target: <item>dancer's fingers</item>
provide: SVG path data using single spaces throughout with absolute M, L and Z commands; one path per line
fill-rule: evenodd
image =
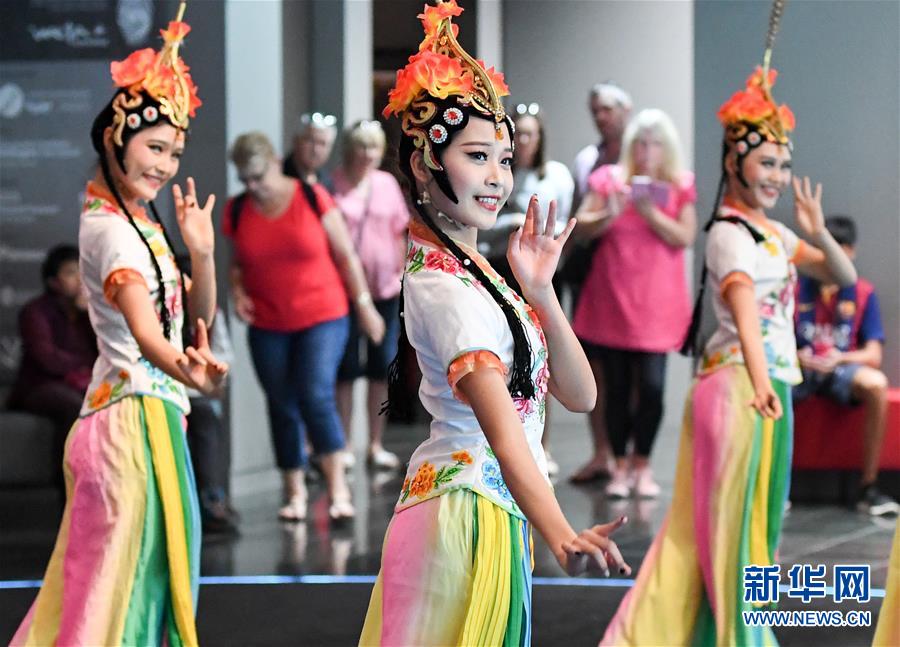
M 203 211 L 211 213 L 214 207 L 216 202 L 216 198 L 215 194 L 210 194 L 203 208 Z
M 196 347 L 209 347 L 208 330 L 205 322 L 202 318 L 198 318 L 196 324 L 196 336 L 195 343 Z
M 194 348 L 189 346 L 185 349 L 185 353 L 191 361 L 202 366 L 207 366 L 207 362 L 198 351 Z
M 556 239 L 560 244 L 563 247 L 574 230 L 575 226 L 577 225 L 577 221 L 575 218 L 571 218 L 568 222 L 565 229 L 563 231 Z
M 544 230 L 544 235 L 552 238 L 554 234 L 556 224 L 557 206 L 557 202 L 554 198 L 549 204 L 547 220 Z
M 629 521 L 627 515 L 623 515 L 613 521 L 605 524 L 596 525 L 591 529 L 606 536 L 610 535 Z
M 536 194 L 533 194 L 530 200 L 526 213 L 526 219 L 524 227 L 526 235 L 535 236 L 538 232 L 538 222 L 540 218 L 540 208 Z

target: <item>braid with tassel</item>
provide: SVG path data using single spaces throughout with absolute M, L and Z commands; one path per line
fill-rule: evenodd
M 188 296 L 185 278 L 185 274 L 182 267 L 176 262 L 176 268 L 179 274 L 180 288 L 181 292 L 182 306 L 181 318 L 182 330 L 188 329 L 193 332 L 193 326 L 185 326 L 185 314 L 188 309 Z M 173 245 L 166 228 L 159 214 L 153 201 L 149 201 L 149 205 L 154 218 L 160 227 L 164 238 L 169 248 L 170 252 L 174 255 L 175 248 Z M 188 337 L 193 340 L 194 335 L 192 334 Z M 213 322 L 205 322 L 208 326 Z

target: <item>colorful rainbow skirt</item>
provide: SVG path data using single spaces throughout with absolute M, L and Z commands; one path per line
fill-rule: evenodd
M 895 647 L 900 644 L 900 519 L 898 519 L 895 531 L 888 568 L 886 590 L 886 594 L 879 613 L 875 634 L 872 645 L 874 647 Z
M 740 612 L 761 608 L 743 600 L 743 566 L 753 564 L 763 566 L 774 563 L 789 486 L 793 428 L 790 385 L 773 380 L 773 387 L 780 398 L 784 414 L 780 420 L 764 419 L 747 405 L 755 395 L 745 366 L 735 365 L 719 369 L 696 380 L 685 411 L 671 510 L 643 561 L 633 588 L 626 594 L 602 641 L 601 645 L 778 645 L 769 627 L 747 627 Z
M 130 396 L 75 422 L 67 439 L 64 463 L 67 499 L 59 534 L 38 595 L 10 645 L 197 645 L 195 614 L 199 577 L 200 526 L 196 490 L 186 441 L 183 413 L 172 404 L 152 396 Z
M 387 531 L 383 548 L 381 569 L 374 588 L 359 644 L 388 646 L 465 645 L 529 645 L 531 640 L 531 591 L 532 549 L 529 524 L 471 491 L 459 489 L 425 501 L 395 514 Z

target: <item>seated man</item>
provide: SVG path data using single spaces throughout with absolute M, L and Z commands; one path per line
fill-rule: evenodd
M 19 326 L 23 349 L 20 367 L 8 403 L 10 408 L 25 411 L 52 418 L 59 432 L 58 454 L 61 462 L 65 436 L 79 414 L 86 389 L 90 383 L 92 368 L 98 354 L 95 334 L 90 323 L 81 289 L 77 247 L 61 245 L 50 250 L 42 265 L 43 293 L 25 305 L 19 315 Z
M 861 277 L 854 286 L 840 289 L 837 285 L 821 284 L 807 277 L 801 277 L 798 288 L 796 329 L 799 359 L 805 381 L 794 389 L 794 398 L 798 400 L 814 394 L 823 396 L 845 405 L 863 405 L 865 409 L 863 466 L 856 508 L 873 516 L 900 513 L 900 505 L 879 490 L 876 484 L 880 451 L 885 433 L 888 381 L 881 369 L 884 335 L 877 296 L 872 285 Z M 854 221 L 846 216 L 832 216 L 826 219 L 826 227 L 851 259 L 855 259 L 856 229 Z

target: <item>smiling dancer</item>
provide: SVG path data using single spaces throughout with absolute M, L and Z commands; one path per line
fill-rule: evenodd
M 69 432 L 64 461 L 67 501 L 58 538 L 37 599 L 13 639 L 12 645 L 196 645 L 195 611 L 198 588 L 200 532 L 198 505 L 185 436 L 185 414 L 190 410 L 185 385 L 208 395 L 217 392 L 227 368 L 209 352 L 205 323 L 214 317 L 216 298 L 213 258 L 212 195 L 200 209 L 191 177 L 186 195 L 173 185 L 177 222 L 191 256 L 194 281 L 189 285 L 177 269 L 169 242 L 152 202 L 178 169 L 188 123 L 201 101 L 177 50 L 190 28 L 180 17 L 161 32 L 164 44 L 160 52 L 145 48 L 110 66 L 117 92 L 94 121 L 90 136 L 101 167 L 87 187 L 79 230 L 80 266 L 100 351 L 79 420 Z M 197 345 L 182 350 L 181 334 L 185 305 L 197 325 Z
M 746 626 L 740 613 L 756 608 L 743 598 L 743 566 L 772 564 L 779 539 L 788 487 L 792 443 L 791 386 L 801 380 L 793 329 L 796 270 L 846 286 L 857 280 L 853 265 L 826 229 L 821 204 L 821 184 L 813 192 L 809 179 L 793 179 L 796 224 L 815 246 L 801 241 L 789 228 L 765 216 L 792 182 L 790 133 L 795 120 L 788 106 L 776 104 L 770 92 L 777 74 L 767 66 L 782 4 L 776 0 L 765 62 L 717 112 L 724 129 L 722 176 L 707 240 L 703 284 L 708 276 L 714 288 L 713 304 L 718 326 L 707 346 L 686 406 L 671 510 L 643 562 L 633 587 L 626 595 L 600 644 L 611 645 L 776 645 L 771 628 Z M 686 349 L 691 350 L 698 321 L 701 291 Z
M 385 115 L 396 114 L 403 122 L 399 157 L 417 209 L 410 230 L 401 304 L 405 333 L 416 352 L 423 377 L 419 395 L 433 419 L 430 437 L 415 452 L 385 539 L 381 567 L 360 641 L 362 645 L 530 644 L 531 634 L 532 525 L 544 537 L 562 567 L 571 575 L 584 571 L 590 558 L 603 570 L 629 571 L 609 535 L 624 519 L 576 533 L 565 519 L 549 485 L 541 439 L 547 390 L 570 409 L 585 411 L 593 407 L 596 395 L 588 363 L 550 285 L 561 249 L 574 223 L 554 239 L 554 206 L 543 226 L 536 200 L 530 201 L 523 229 L 510 236 L 508 259 L 524 295 L 513 292 L 475 249 L 478 229 L 490 229 L 512 188 L 512 125 L 499 99 L 509 92 L 500 74 L 471 58 L 458 44 L 452 18 L 463 12 L 453 0 L 426 7 L 421 17 L 427 37 L 398 76 Z

